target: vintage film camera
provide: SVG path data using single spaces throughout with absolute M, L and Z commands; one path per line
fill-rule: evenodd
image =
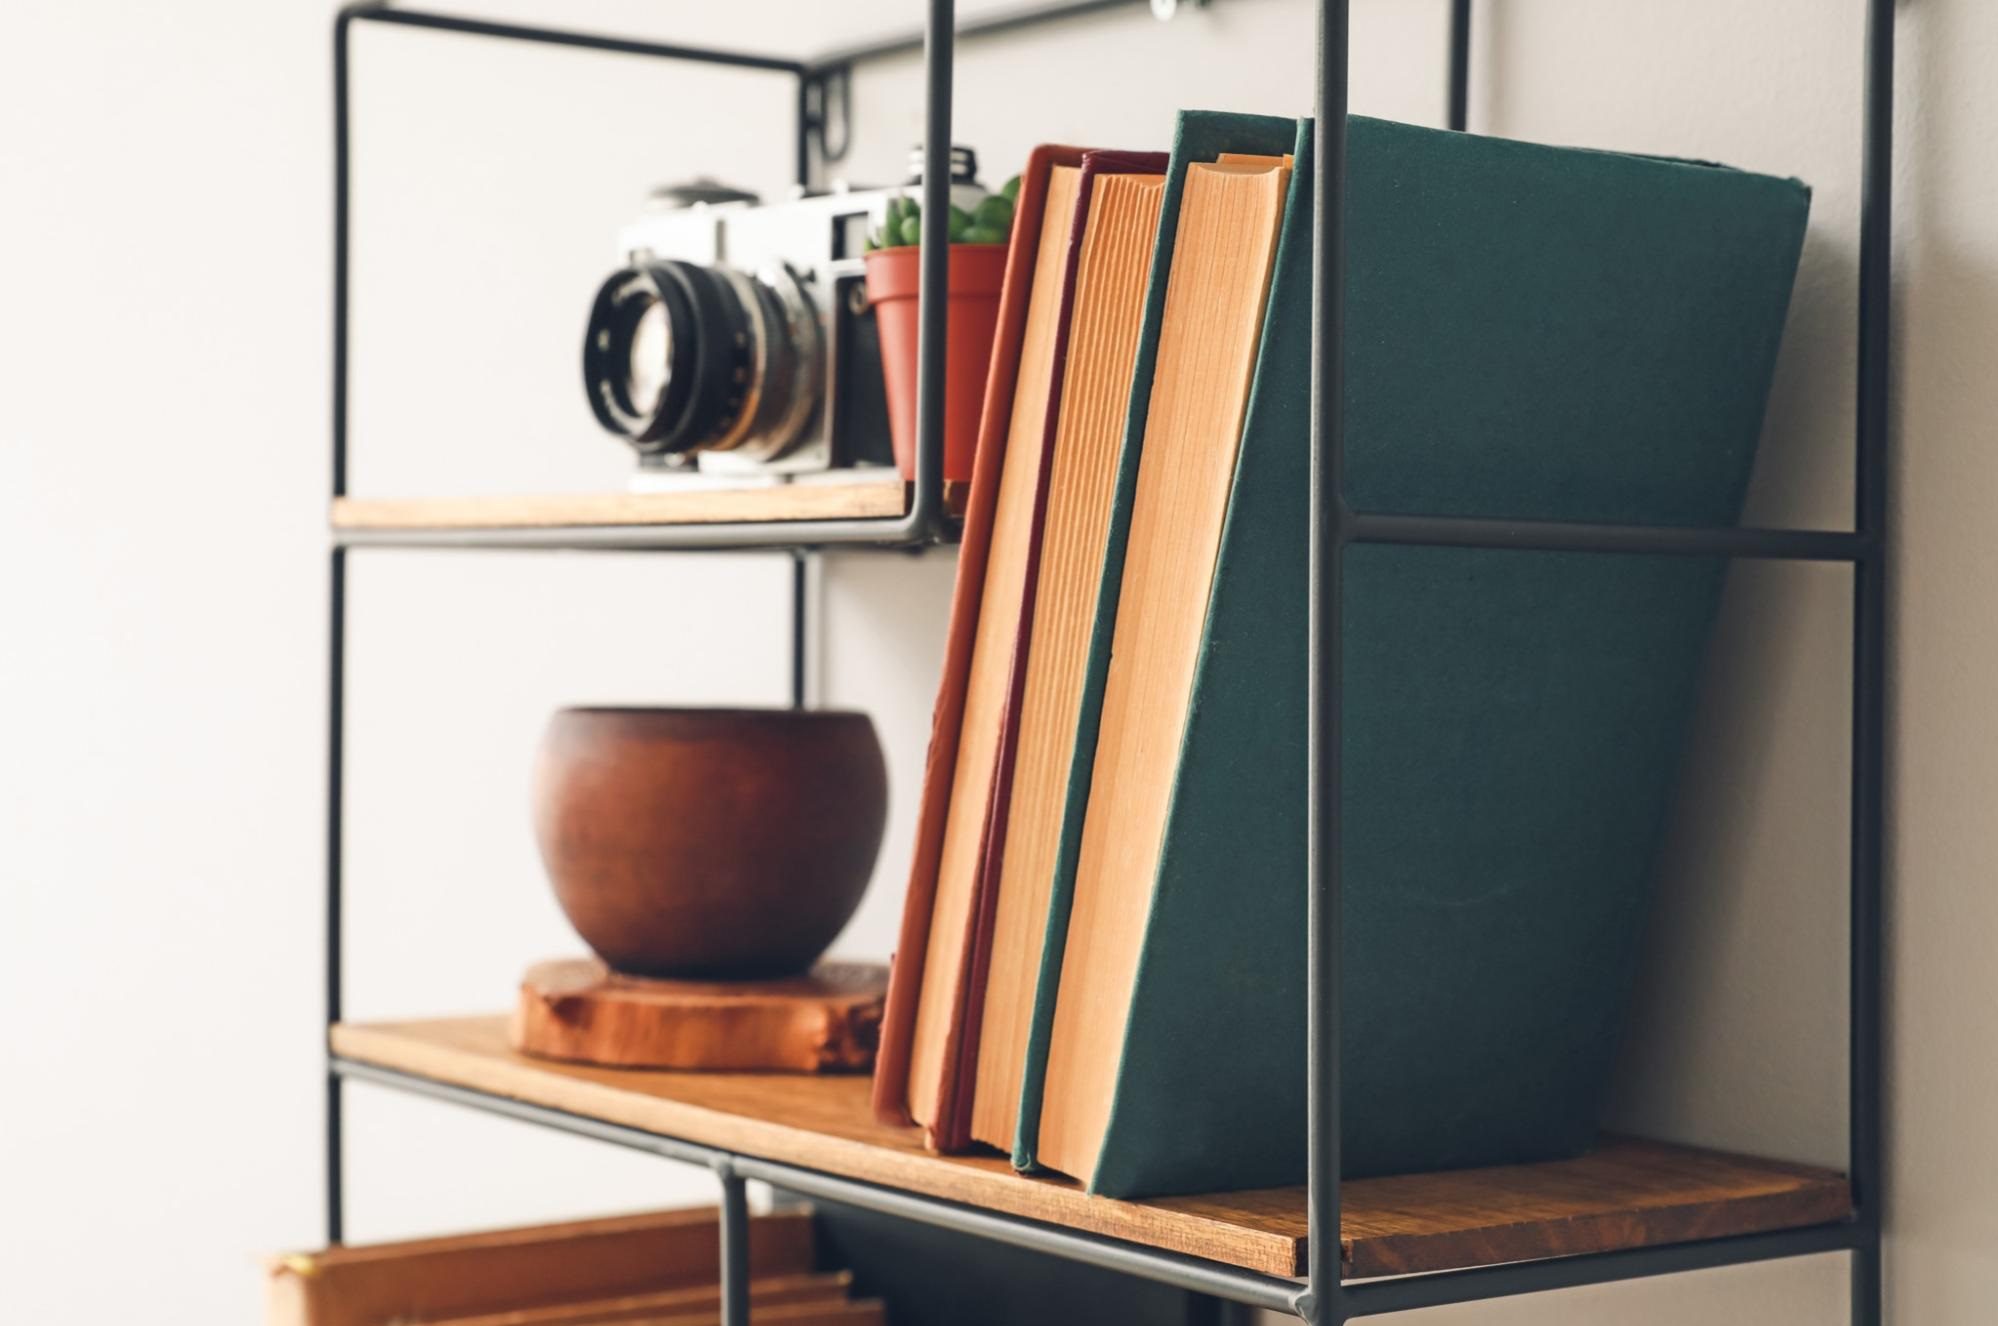
M 671 487 L 698 474 L 781 476 L 892 464 L 878 343 L 864 291 L 862 254 L 866 237 L 881 221 L 890 199 L 913 190 L 922 172 L 918 153 L 906 188 L 834 189 L 762 205 L 754 195 L 706 180 L 659 190 L 618 240 L 623 266 L 601 283 L 591 312 L 582 358 L 591 409 L 604 428 L 624 439 L 639 455 L 638 488 Z M 952 202 L 969 210 L 982 198 L 972 151 L 957 147 L 952 155 Z

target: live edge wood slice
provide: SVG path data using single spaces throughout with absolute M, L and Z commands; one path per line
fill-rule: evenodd
M 1088 1196 L 1068 1181 L 1016 1175 L 1000 1155 L 943 1157 L 924 1151 L 918 1130 L 881 1126 L 870 1114 L 865 1077 L 670 1072 L 606 1069 L 537 1061 L 509 1049 L 503 1017 L 335 1026 L 332 1051 L 349 1060 L 757 1157 L 858 1179 L 1280 1276 L 1305 1273 L 1306 1192 L 1292 1188 L 1126 1202 Z M 1636 1140 L 1606 1139 L 1596 1151 L 1575 1161 L 1348 1181 L 1342 1187 L 1344 1276 L 1363 1278 L 1622 1249 L 1836 1222 L 1851 1215 L 1850 1187 L 1842 1176 L 1824 1170 Z
M 524 974 L 509 1036 L 514 1048 L 539 1057 L 620 1067 L 811 1072 L 858 1071 L 871 1066 L 877 1042 L 888 971 L 878 964 L 823 963 L 804 976 L 764 981 L 675 981 L 619 975 L 592 957 L 537 963 Z

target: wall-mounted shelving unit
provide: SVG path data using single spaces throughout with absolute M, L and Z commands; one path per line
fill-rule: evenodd
M 1310 1180 L 1306 1187 L 1131 1203 L 1088 1197 L 1069 1183 L 1013 1175 L 1002 1160 L 929 1156 L 914 1135 L 872 1121 L 861 1081 L 594 1070 L 537 1063 L 509 1052 L 496 1019 L 348 1025 L 341 1021 L 343 764 L 346 558 L 358 548 L 427 546 L 657 549 L 758 548 L 792 552 L 803 613 L 803 560 L 820 547 L 924 547 L 952 538 L 951 506 L 941 478 L 943 313 L 945 179 L 926 180 L 915 480 L 657 496 L 397 500 L 355 499 L 346 494 L 351 25 L 361 21 L 764 71 L 795 80 L 797 178 L 844 152 L 854 71 L 871 60 L 924 52 L 926 156 L 948 156 L 956 43 L 1132 5 L 1136 0 L 1062 0 L 957 25 L 953 0 L 927 0 L 927 27 L 804 61 L 506 24 L 364 3 L 343 8 L 335 24 L 336 213 L 327 898 L 327 1220 L 329 1241 L 343 1237 L 342 1084 L 366 1081 L 712 1168 L 721 1177 L 723 1322 L 748 1322 L 745 1180 L 970 1239 L 962 1246 L 1004 1245 L 1187 1291 L 1189 1321 L 1219 1322 L 1226 1303 L 1282 1311 L 1316 1324 L 1448 1303 L 1809 1254 L 1849 1254 L 1854 1326 L 1880 1323 L 1880 936 L 1889 245 L 1894 39 L 1893 0 L 1864 1 L 1866 96 L 1863 116 L 1856 512 L 1852 530 L 1679 529 L 1353 513 L 1341 491 L 1344 134 L 1318 133 L 1313 394 L 1312 619 Z M 1854 568 L 1850 913 L 1849 1163 L 1844 1173 L 1615 1138 L 1581 1161 L 1340 1182 L 1338 993 L 1339 585 L 1343 549 L 1356 542 L 1834 561 Z M 1347 0 L 1320 0 L 1319 123 L 1344 124 L 1349 56 Z M 1449 0 L 1448 125 L 1463 130 L 1468 106 L 1470 0 Z M 793 696 L 803 698 L 802 630 L 793 639 Z

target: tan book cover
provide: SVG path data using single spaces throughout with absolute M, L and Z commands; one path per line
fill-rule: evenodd
M 967 1004 L 965 980 L 1004 708 L 1009 696 L 1011 665 L 1033 544 L 1037 538 L 1042 444 L 1080 169 L 1058 165 L 1051 168 L 1002 466 L 935 883 L 933 909 L 917 1003 L 908 1072 L 907 1100 L 910 1117 L 927 1127 L 941 1150 L 962 1145 L 965 1139 L 956 1122 L 956 1101 L 946 1096 L 958 1088 L 953 1056 Z
M 598 1326 L 690 1314 L 719 1314 L 720 1286 L 712 1283 L 644 1294 L 602 1298 L 439 1319 L 425 1326 L 578 1326 L 582 1323 Z M 764 1310 L 796 1304 L 822 1305 L 846 1301 L 851 1285 L 850 1272 L 766 1277 L 750 1281 L 749 1299 L 760 1320 Z
M 987 866 L 993 892 L 970 1130 L 973 1139 L 1011 1152 L 1019 1109 L 1019 1094 L 1082 684 L 1140 325 L 1163 194 L 1165 156 L 1155 154 L 1156 172 L 1090 174 L 1091 199 L 1077 256 L 1061 395 L 1050 421 L 1053 437 L 1031 614 L 1001 755 L 1006 785 L 995 807 Z
M 1179 748 L 1261 330 L 1290 173 L 1280 158 L 1189 165 L 1162 321 L 1098 736 L 1047 1059 L 1036 1153 L 1041 1164 L 1084 1179 L 1093 1175 L 1113 1096 L 1129 996 L 1143 937 Z
M 275 1258 L 268 1271 L 267 1326 L 383 1326 L 391 1322 L 420 1322 L 583 1300 L 611 1298 L 711 1284 L 718 1274 L 719 1220 L 714 1208 L 697 1208 L 360 1246 L 351 1245 Z M 783 1212 L 753 1218 L 750 1225 L 750 1270 L 760 1277 L 808 1272 L 813 1258 L 813 1230 L 809 1212 Z
M 884 1305 L 875 1299 L 822 1303 L 800 1303 L 756 1308 L 751 1315 L 755 1326 L 885 1326 Z M 700 1313 L 613 1319 L 578 1319 L 563 1326 L 721 1326 L 719 1311 Z

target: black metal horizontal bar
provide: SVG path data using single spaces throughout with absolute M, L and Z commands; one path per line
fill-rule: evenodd
M 564 526 L 481 529 L 334 529 L 332 536 L 336 546 L 359 548 L 620 551 L 787 551 L 839 549 L 915 552 L 956 540 L 955 524 L 933 534 L 920 522 L 907 518 L 888 519 L 610 526 Z
M 1849 1222 L 1694 1242 L 1509 1264 L 1403 1278 L 1346 1284 L 1342 1294 L 1350 1317 L 1367 1316 L 1771 1260 L 1851 1250 L 1862 1241 L 1859 1227 Z
M 1001 34 L 1047 23 L 1115 9 L 1127 9 L 1146 5 L 1149 0 L 1055 0 L 1051 3 L 1025 6 L 961 21 L 954 29 L 958 41 Z M 808 75 L 880 59 L 921 54 L 925 37 L 919 28 L 824 53 L 805 62 Z
M 780 1162 L 753 1157 L 333 1055 L 328 1066 L 333 1074 L 768 1183 L 801 1194 L 946 1228 L 1272 1311 L 1301 1314 L 1301 1283 Z M 1867 1239 L 1867 1228 L 1856 1221 L 1802 1229 L 1348 1284 L 1342 1292 L 1351 1316 L 1370 1315 L 1724 1266 L 1854 1249 Z
M 1349 512 L 1339 518 L 1343 542 L 1519 550 L 1743 557 L 1766 559 L 1862 563 L 1877 555 L 1878 543 L 1873 537 L 1850 531 L 1634 525 Z
M 752 1157 L 332 1055 L 328 1067 L 333 1074 L 669 1158 L 768 1183 L 796 1193 L 924 1223 L 1269 1310 L 1294 1314 L 1300 1287 L 1297 1282 L 1181 1255 L 769 1160 Z
M 354 5 L 346 11 L 353 19 L 609 52 L 801 75 L 808 69 L 803 61 L 733 50 L 690 46 L 618 37 L 594 33 L 497 22 L 424 11 L 392 8 L 384 4 Z
M 1271 1311 L 1295 1313 L 1301 1286 L 1294 1281 L 959 1204 L 751 1157 L 737 1157 L 736 1172 L 802 1194 L 958 1231 L 1031 1251 L 1048 1253 L 1105 1269 Z

